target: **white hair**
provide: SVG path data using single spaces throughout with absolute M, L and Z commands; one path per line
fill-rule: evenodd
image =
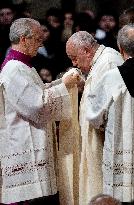
M 122 28 L 119 30 L 117 40 L 118 46 L 122 47 L 126 53 L 132 57 L 134 57 L 134 24 L 129 24 L 127 25 L 126 25 Z
M 32 29 L 34 25 L 40 26 L 39 22 L 33 19 L 29 18 L 20 18 L 16 20 L 12 23 L 12 24 L 10 28 L 9 36 L 11 43 L 17 44 L 18 42 L 19 44 L 20 36 L 22 36 L 23 35 L 27 37 L 31 37 L 32 35 Z
M 97 42 L 91 34 L 86 31 L 79 31 L 75 33 L 68 39 L 67 44 L 69 43 L 73 43 L 74 45 L 78 47 L 82 47 L 93 46 L 97 44 Z

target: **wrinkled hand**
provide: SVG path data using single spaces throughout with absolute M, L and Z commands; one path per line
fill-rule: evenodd
M 71 70 L 73 69 L 70 70 L 63 75 L 62 80 L 67 88 L 68 89 L 72 88 L 73 87 L 77 84 L 78 84 L 79 80 L 80 82 L 80 77 L 79 73 L 75 71 L 76 72 L 72 71 Z
M 80 79 L 80 80 L 77 85 L 78 89 L 78 92 L 81 93 L 83 92 L 85 84 L 85 80 L 82 76 Z
M 63 75 L 63 78 L 67 76 L 68 75 L 73 74 L 71 73 L 76 73 L 80 75 L 82 75 L 81 71 L 77 68 L 73 68 L 75 67 L 71 68 Z

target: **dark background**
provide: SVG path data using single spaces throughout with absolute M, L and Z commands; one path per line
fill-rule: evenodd
M 131 6 L 134 6 L 134 0 L 25 0 L 25 1 L 29 3 L 29 8 L 31 11 L 33 16 L 37 18 L 41 18 L 45 16 L 45 11 L 51 7 L 63 8 L 64 9 L 70 8 L 77 11 L 81 11 L 85 9 L 90 9 L 94 11 L 97 15 L 98 11 L 99 11 L 105 7 L 108 8 L 114 8 L 119 14 L 125 9 Z M 18 3 L 24 0 L 13 0 L 14 2 Z

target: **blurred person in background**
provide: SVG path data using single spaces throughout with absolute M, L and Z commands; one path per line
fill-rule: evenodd
M 51 67 L 51 72 L 53 77 L 53 81 L 55 79 L 58 71 L 56 70 L 58 70 L 56 64 L 57 66 L 55 56 L 52 45 L 51 40 L 51 29 L 49 24 L 44 19 L 40 19 L 38 20 L 40 23 L 42 28 L 43 34 L 43 40 L 42 45 L 38 48 L 37 55 L 32 58 L 32 64 L 36 69 L 37 71 L 47 65 L 51 65 L 48 67 Z
M 73 31 L 74 17 L 75 16 L 74 12 L 70 11 L 64 11 L 64 15 L 63 13 L 64 16 L 64 20 L 62 33 L 61 40 L 66 43 L 66 42 L 71 35 L 72 35 Z
M 51 31 L 51 32 L 53 43 L 56 43 L 53 46 L 57 43 L 55 42 L 58 42 L 58 44 L 61 39 L 61 35 L 63 27 L 63 14 L 61 10 L 57 8 L 53 7 L 51 8 L 46 11 L 46 15 L 45 18 L 46 22 L 50 25 Z
M 83 12 L 87 13 L 92 19 L 95 19 L 95 14 L 93 10 L 89 8 L 85 8 L 84 10 L 83 8 Z
M 53 57 L 52 54 L 49 54 L 49 48 L 48 50 L 47 46 L 49 42 L 50 36 L 51 35 L 50 28 L 49 24 L 43 19 L 39 19 L 38 21 L 39 21 L 42 27 L 43 33 L 44 34 L 43 37 L 43 44 L 40 48 L 39 46 L 38 53 L 49 59 L 51 59 Z
M 52 27 L 53 28 L 61 28 L 63 23 L 63 15 L 61 10 L 55 7 L 53 7 L 49 8 L 46 12 L 46 20 Z
M 80 31 L 86 31 L 90 33 L 91 35 L 95 36 L 96 30 L 96 25 L 94 19 L 88 14 L 84 12 L 80 12 L 75 15 L 75 16 L 73 28 L 73 33 Z
M 12 23 L 14 16 L 14 14 L 13 5 L 9 4 L 4 4 L 0 5 L 0 23 L 1 27 L 5 25 L 5 26 L 8 25 L 10 26 L 11 22 Z
M 114 49 L 118 50 L 117 42 L 116 37 L 118 30 L 118 17 L 117 13 L 113 10 L 112 9 L 110 10 L 108 9 L 103 11 L 103 10 L 99 13 L 98 14 L 96 18 L 97 27 L 95 38 L 97 39 L 98 43 L 102 44 L 108 47 L 114 48 Z
M 55 68 L 55 76 L 61 72 L 64 72 L 66 69 L 66 67 L 70 66 L 70 62 L 67 57 L 66 55 L 65 48 L 65 43 L 63 42 L 62 41 L 63 21 L 63 13 L 60 9 L 51 7 L 49 10 L 46 11 L 46 16 L 45 20 L 46 20 L 49 26 L 50 32 L 50 36 L 49 41 L 47 46 L 48 50 L 49 53 L 52 54 Z
M 45 56 L 41 55 L 35 55 L 37 56 L 33 57 L 31 62 L 33 67 L 35 68 L 41 78 L 44 84 L 45 83 L 49 83 L 53 80 L 55 79 L 55 75 L 52 73 L 54 73 L 53 68 L 54 70 L 54 66 L 51 60 L 52 59 L 47 59 Z
M 125 25 L 132 23 L 134 23 L 134 7 L 131 7 L 127 9 L 123 11 L 123 12 L 119 17 L 119 27 L 121 28 Z
M 10 45 L 9 34 L 9 32 L 10 26 L 15 16 L 15 9 L 14 5 L 10 2 L 6 1 L 2 2 L 4 1 L 0 2 L 0 66 L 3 61 L 5 57 L 6 51 Z
M 52 74 L 50 70 L 51 69 L 49 69 L 45 67 L 43 68 L 42 68 L 39 70 L 39 74 L 43 82 L 44 83 L 48 83 L 52 82 Z

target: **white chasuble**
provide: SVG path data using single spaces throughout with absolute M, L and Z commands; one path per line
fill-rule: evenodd
M 93 60 L 91 70 L 87 78 L 84 89 L 80 105 L 80 119 L 81 145 L 81 157 L 80 161 L 79 184 L 79 205 L 87 205 L 91 199 L 91 198 L 100 193 L 102 193 L 103 189 L 102 178 L 102 163 L 103 149 L 104 133 L 105 132 L 94 129 L 86 119 L 86 113 L 88 108 L 86 103 L 88 94 L 96 87 L 100 79 L 104 74 L 107 71 L 114 68 L 118 65 L 120 65 L 124 62 L 121 56 L 118 52 L 111 48 L 106 47 L 102 45 L 100 45 L 96 52 L 94 57 Z
M 103 144 L 104 134 L 103 132 L 99 132 L 95 129 L 91 127 L 85 117 L 85 112 L 87 111 L 86 102 L 87 95 L 89 91 L 90 87 L 90 82 L 91 78 L 86 81 L 86 82 L 82 99 L 81 101 L 80 120 L 82 142 L 81 153 L 80 169 L 79 176 L 80 180 L 79 184 L 79 205 L 87 205 L 90 199 L 97 194 L 102 193 L 102 168 L 101 170 L 102 164 L 102 156 Z

